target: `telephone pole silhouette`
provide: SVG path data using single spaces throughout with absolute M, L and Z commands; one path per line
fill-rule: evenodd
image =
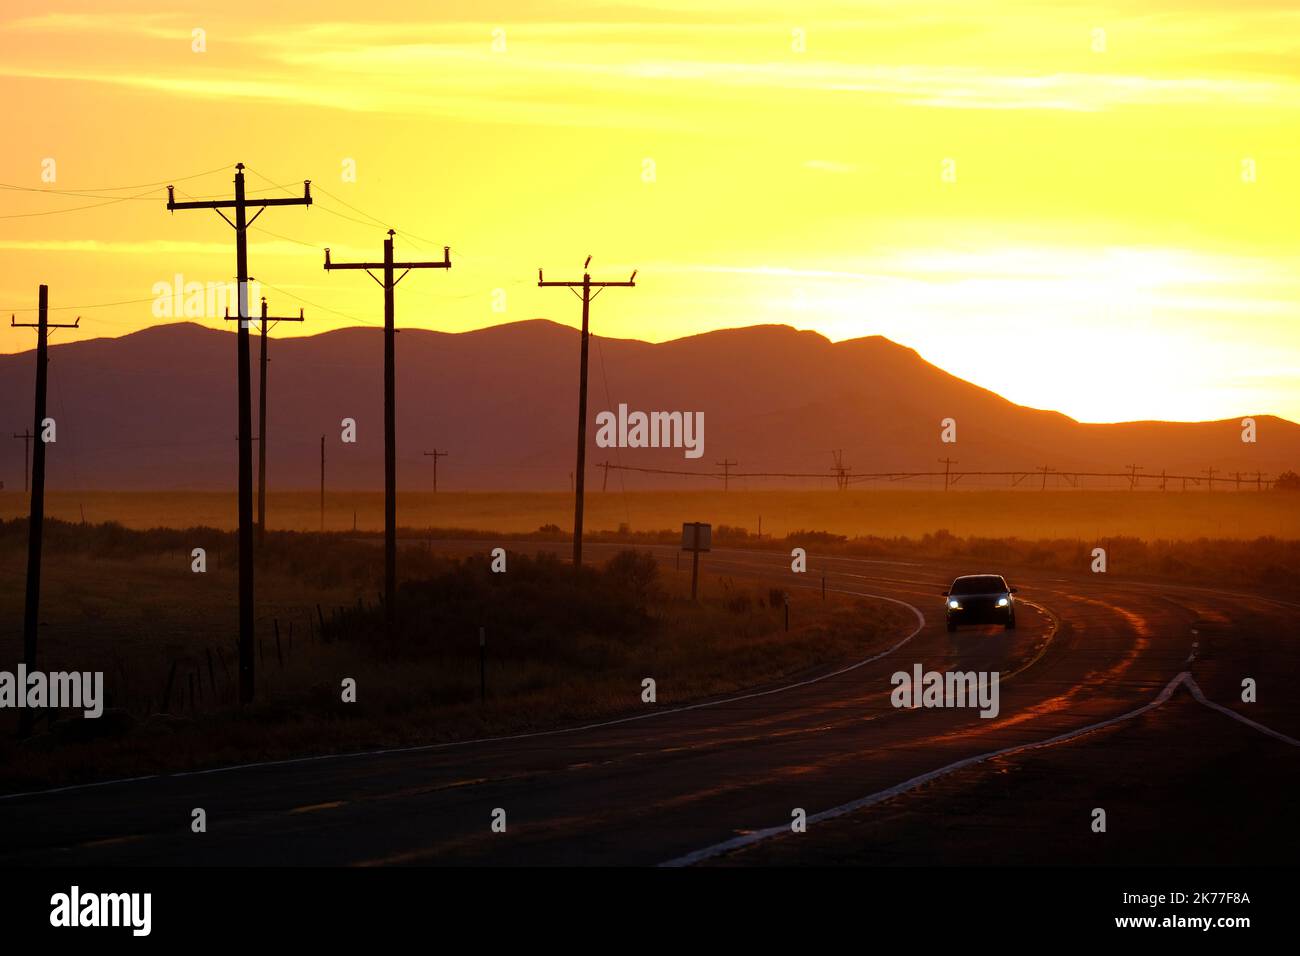
M 305 321 L 301 307 L 299 317 L 269 317 L 266 297 L 261 297 L 261 311 L 259 404 L 258 455 L 256 537 L 259 546 L 264 539 L 265 529 L 266 472 L 267 376 L 268 366 L 267 345 L 268 323 L 283 321 L 298 322 Z M 227 309 L 226 320 L 230 319 Z
M 607 491 L 608 476 L 611 465 L 608 459 L 603 462 L 599 463 L 598 467 L 602 468 L 603 472 L 602 485 L 602 493 Z
M 959 463 L 955 460 L 946 457 L 937 461 L 945 465 L 944 480 L 944 490 L 945 492 L 949 490 L 950 478 L 950 469 L 952 464 Z
M 1202 470 L 1202 473 L 1207 475 L 1207 491 L 1212 492 L 1213 490 L 1214 475 L 1219 470 L 1212 467 L 1207 469 Z
M 450 453 L 446 451 L 439 451 L 435 448 L 432 452 L 423 452 L 424 456 L 433 458 L 433 492 L 437 494 L 437 466 L 439 457 L 445 457 Z
M 629 280 L 593 282 L 587 270 L 592 257 L 588 256 L 584 264 L 584 273 L 581 280 L 569 281 L 544 281 L 542 268 L 538 270 L 538 287 L 566 287 L 578 294 L 577 290 L 581 288 L 582 315 L 578 409 L 578 425 L 576 483 L 574 487 L 575 504 L 573 562 L 576 571 L 582 564 L 583 504 L 585 481 L 586 421 L 588 374 L 589 334 L 589 313 L 591 300 L 607 287 L 634 287 L 637 271 L 633 271 Z
M 23 661 L 29 673 L 37 669 L 37 647 L 43 531 L 46 452 L 43 434 L 47 417 L 48 355 L 48 334 L 50 329 L 79 327 L 79 317 L 72 324 L 51 324 L 48 320 L 48 285 L 41 284 L 38 293 L 38 321 L 34 323 L 17 323 L 11 316 L 11 327 L 37 329 L 37 337 L 34 413 L 34 428 L 36 440 L 31 469 L 28 553 L 23 633 Z M 24 738 L 30 734 L 35 716 L 30 708 L 21 708 L 19 719 L 19 735 Z M 23 687 L 18 693 L 26 693 Z
M 1135 490 L 1137 486 L 1138 480 L 1137 472 L 1143 470 L 1142 466 L 1138 466 L 1134 464 L 1129 464 L 1124 467 L 1129 470 L 1130 474 L 1129 480 L 1130 486 L 1130 490 Z
M 443 261 L 394 261 L 394 230 L 389 229 L 383 246 L 383 260 L 378 262 L 333 263 L 329 248 L 325 249 L 324 270 L 363 270 L 383 288 L 385 320 L 384 339 L 385 535 L 385 617 L 388 634 L 394 634 L 396 621 L 396 475 L 395 420 L 395 287 L 412 269 L 451 269 L 449 247 L 445 246 Z M 382 280 L 373 273 L 371 269 L 384 270 Z M 399 269 L 404 271 L 394 279 L 394 272 Z
M 730 467 L 738 465 L 738 461 L 724 458 L 722 462 L 715 462 L 715 465 L 723 467 L 724 471 L 724 493 L 729 489 L 729 475 Z
M 842 491 L 847 489 L 849 482 L 849 475 L 851 470 L 843 461 L 843 454 L 842 450 L 833 450 L 832 452 L 834 463 L 833 471 L 835 475 L 837 488 Z
M 325 435 L 322 435 L 320 441 L 320 529 L 323 533 L 325 529 Z
M 29 478 L 30 472 L 30 444 L 33 436 L 29 429 L 22 433 L 14 433 L 11 438 L 24 440 L 24 492 L 28 493 L 30 490 Z
M 1045 491 L 1046 487 L 1047 477 L 1049 472 L 1056 472 L 1057 469 L 1047 466 L 1041 466 L 1036 469 L 1042 473 L 1042 481 L 1041 490 Z
M 270 206 L 311 206 L 310 181 L 305 181 L 303 198 L 268 198 L 248 199 L 245 192 L 244 165 L 238 162 L 234 182 L 234 198 L 230 200 L 177 202 L 174 197 L 174 186 L 168 186 L 168 210 L 210 209 L 215 211 L 235 230 L 236 246 L 238 323 L 237 336 L 238 420 L 239 612 L 239 655 L 240 699 L 243 704 L 253 700 L 255 672 L 253 530 L 251 420 L 251 377 L 250 362 L 247 241 L 247 228 Z M 225 215 L 222 209 L 234 210 L 234 221 Z M 251 207 L 257 210 L 250 219 L 246 213 Z

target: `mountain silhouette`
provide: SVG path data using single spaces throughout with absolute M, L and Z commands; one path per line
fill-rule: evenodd
M 1044 464 L 1063 471 L 1120 472 L 1131 462 L 1152 473 L 1275 473 L 1300 466 L 1300 424 L 1257 414 L 1258 442 L 1241 442 L 1241 419 L 1199 423 L 1080 424 L 1062 413 L 1022 407 L 925 362 L 916 352 L 877 335 L 835 343 L 816 333 L 769 325 L 716 331 L 662 343 L 592 337 L 588 430 L 588 488 L 599 488 L 601 460 L 648 468 L 713 473 L 723 457 L 739 461 L 736 471 L 818 473 L 827 479 L 749 481 L 747 487 L 831 486 L 832 449 L 840 449 L 854 473 L 941 470 L 938 458 L 954 457 L 960 470 L 1031 470 Z M 125 335 L 50 346 L 49 410 L 57 423 L 57 443 L 49 449 L 50 488 L 234 490 L 236 467 L 236 374 L 234 333 L 178 322 Z M 405 489 L 429 488 L 433 468 L 423 453 L 436 447 L 451 453 L 439 463 L 439 486 L 447 490 L 567 490 L 575 459 L 579 332 L 543 319 L 454 334 L 406 329 L 397 338 L 398 484 Z M 272 488 L 315 488 L 319 479 L 319 439 L 326 435 L 329 485 L 335 489 L 382 489 L 382 332 L 375 328 L 354 328 L 270 341 L 268 480 Z M 597 448 L 595 416 L 622 403 L 632 411 L 704 412 L 704 455 L 688 460 L 680 448 Z M 0 400 L 7 432 L 31 427 L 34 353 L 0 356 Z M 627 472 L 610 480 L 628 488 L 715 487 L 713 481 Z M 10 439 L 0 454 L 0 475 L 9 489 L 22 488 L 22 446 Z M 344 417 L 357 420 L 356 444 L 339 441 Z M 957 443 L 940 442 L 941 420 L 956 419 Z M 257 335 L 253 334 L 254 409 L 256 413 Z M 1008 487 L 1008 478 L 983 483 Z

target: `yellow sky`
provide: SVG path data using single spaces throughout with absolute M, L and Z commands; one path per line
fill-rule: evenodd
M 1149 0 L 1141 4 L 719 2 L 387 3 L 379 13 L 357 3 L 17 3 L 0 14 L 0 91 L 6 119 L 0 204 L 0 309 L 32 309 L 38 282 L 48 282 L 58 321 L 82 314 L 83 336 L 118 335 L 153 323 L 156 283 L 229 281 L 234 271 L 233 232 L 213 212 L 166 213 L 164 182 L 193 197 L 229 194 L 233 163 L 247 163 L 250 192 L 282 196 L 312 178 L 317 207 L 269 209 L 253 229 L 249 263 L 276 313 L 305 307 L 309 322 L 283 336 L 382 320 L 380 289 L 359 273 L 323 273 L 321 248 L 340 258 L 379 258 L 385 224 L 398 229 L 398 257 L 431 258 L 452 246 L 453 270 L 412 274 L 398 290 L 398 325 L 457 331 L 540 316 L 575 324 L 577 302 L 561 290 L 535 288 L 536 269 L 575 279 L 588 253 L 597 279 L 640 270 L 637 289 L 614 291 L 593 306 L 594 332 L 657 341 L 734 325 L 780 321 L 840 339 L 879 333 L 911 346 L 940 366 L 1025 404 L 1058 409 L 1084 420 L 1199 419 L 1269 412 L 1300 419 L 1300 14 L 1284 2 Z M 32 332 L 2 329 L 0 353 L 31 348 Z

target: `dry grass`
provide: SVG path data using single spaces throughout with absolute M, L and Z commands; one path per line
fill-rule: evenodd
M 299 755 L 423 743 L 558 726 L 605 716 L 643 712 L 641 680 L 655 678 L 660 708 L 774 680 L 867 653 L 895 636 L 909 621 L 896 607 L 795 590 L 792 596 L 792 631 L 784 633 L 780 608 L 768 604 L 769 589 L 784 582 L 703 577 L 705 600 L 697 606 L 687 601 L 688 577 L 665 567 L 641 617 L 623 610 L 600 626 L 562 628 L 572 606 L 538 607 L 557 626 L 539 631 L 521 622 L 494 624 L 488 635 L 489 700 L 480 704 L 477 628 L 467 624 L 465 600 L 431 632 L 435 640 L 401 639 L 391 647 L 375 636 L 377 551 L 372 544 L 312 535 L 271 535 L 259 573 L 258 607 L 259 699 L 250 709 L 235 707 L 235 586 L 230 535 L 209 531 L 144 533 L 52 524 L 45 571 L 40 653 L 41 669 L 103 670 L 115 712 L 98 721 L 62 720 L 23 745 L 14 740 L 15 711 L 6 712 L 0 727 L 0 788 L 11 791 L 126 775 Z M 20 657 L 24 538 L 11 523 L 0 536 L 0 655 L 9 662 Z M 415 580 L 445 571 L 447 559 L 408 548 L 399 565 Z M 187 543 L 198 540 L 209 548 L 211 570 L 204 575 L 190 573 Z M 177 667 L 168 717 L 157 716 L 173 661 Z M 357 703 L 343 704 L 339 684 L 347 676 L 357 681 Z M 329 628 L 308 625 L 320 602 Z M 282 637 L 277 654 L 272 623 L 278 619 Z M 522 557 L 511 557 L 513 574 L 522 571 Z M 102 733 L 96 740 L 76 739 L 88 730 Z

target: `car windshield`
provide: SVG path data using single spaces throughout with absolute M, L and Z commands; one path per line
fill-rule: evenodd
M 968 595 L 1007 592 L 1007 587 L 1003 577 L 996 575 L 978 575 L 958 578 L 954 581 L 950 593 L 954 595 Z

